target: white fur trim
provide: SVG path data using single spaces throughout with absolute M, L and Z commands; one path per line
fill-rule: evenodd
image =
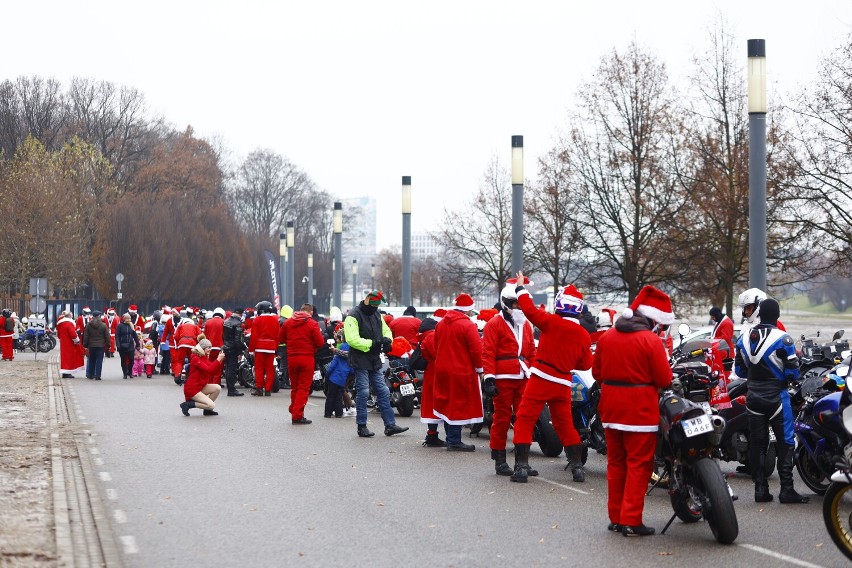
M 616 430 L 631 432 L 657 432 L 659 427 L 656 425 L 633 425 L 617 423 L 602 423 L 603 427 Z
M 441 423 L 441 420 L 437 419 L 429 418 L 421 418 L 420 421 L 425 424 L 436 425 Z
M 549 374 L 534 366 L 531 368 L 530 373 L 535 375 L 545 380 L 552 382 L 558 383 L 570 388 L 573 384 L 571 380 L 558 377 Z
M 517 297 L 519 298 L 523 295 L 527 295 L 531 296 L 531 293 L 526 289 L 524 289 L 517 293 Z
M 664 325 L 669 324 L 667 325 L 673 324 L 675 319 L 673 313 L 663 311 L 653 306 L 643 304 L 638 306 L 636 310 L 640 315 L 644 316 Z
M 475 418 L 460 420 L 451 420 L 442 414 L 438 412 L 433 410 L 434 414 L 445 422 L 452 425 L 465 425 L 484 422 L 482 416 Z

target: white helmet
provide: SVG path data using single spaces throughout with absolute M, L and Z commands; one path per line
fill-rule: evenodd
M 740 307 L 743 311 L 742 316 L 748 323 L 756 323 L 759 318 L 759 304 L 768 297 L 766 293 L 757 288 L 750 288 L 739 295 L 738 302 Z M 747 317 L 744 311 L 747 306 L 753 306 L 754 309 L 750 315 Z
M 517 285 L 513 283 L 507 283 L 501 291 L 500 294 L 500 303 L 503 308 L 507 310 L 511 310 L 511 302 L 517 301 L 517 294 L 515 290 Z
M 606 310 L 602 310 L 596 317 L 596 323 L 598 329 L 602 329 L 611 328 L 613 325 L 613 312 Z
M 220 307 L 217 307 L 213 310 L 212 314 L 213 316 L 218 315 L 222 318 L 224 319 L 226 314 L 225 313 L 224 309 Z

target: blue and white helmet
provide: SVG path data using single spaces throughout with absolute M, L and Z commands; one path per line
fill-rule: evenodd
M 584 299 L 582 294 L 572 284 L 562 288 L 556 295 L 554 310 L 559 315 L 577 318 L 581 315 L 584 305 Z

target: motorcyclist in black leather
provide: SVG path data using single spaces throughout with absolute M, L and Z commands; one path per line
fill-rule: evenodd
M 223 325 L 223 345 L 222 349 L 225 355 L 224 374 L 228 391 L 227 396 L 243 396 L 244 393 L 238 391 L 236 387 L 238 363 L 239 357 L 243 350 L 243 339 L 242 322 L 241 317 L 242 313 L 242 309 L 235 309 L 225 321 Z
M 795 439 L 793 429 L 794 418 L 787 388 L 788 381 L 799 378 L 798 360 L 792 338 L 775 326 L 781 312 L 778 303 L 770 297 L 760 302 L 760 323 L 738 339 L 735 365 L 738 376 L 748 376 L 748 389 L 746 404 L 749 415 L 749 461 L 755 486 L 755 502 L 772 502 L 764 467 L 771 426 L 776 438 L 778 469 L 781 488 L 778 500 L 782 503 L 806 503 L 810 499 L 799 494 L 794 489 L 792 470 Z

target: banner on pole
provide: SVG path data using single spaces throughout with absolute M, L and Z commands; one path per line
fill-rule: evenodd
M 279 288 L 280 277 L 278 271 L 277 264 L 274 255 L 269 251 L 265 249 L 264 253 L 269 271 L 270 279 L 270 294 L 277 313 L 280 313 L 281 305 L 281 300 Z

